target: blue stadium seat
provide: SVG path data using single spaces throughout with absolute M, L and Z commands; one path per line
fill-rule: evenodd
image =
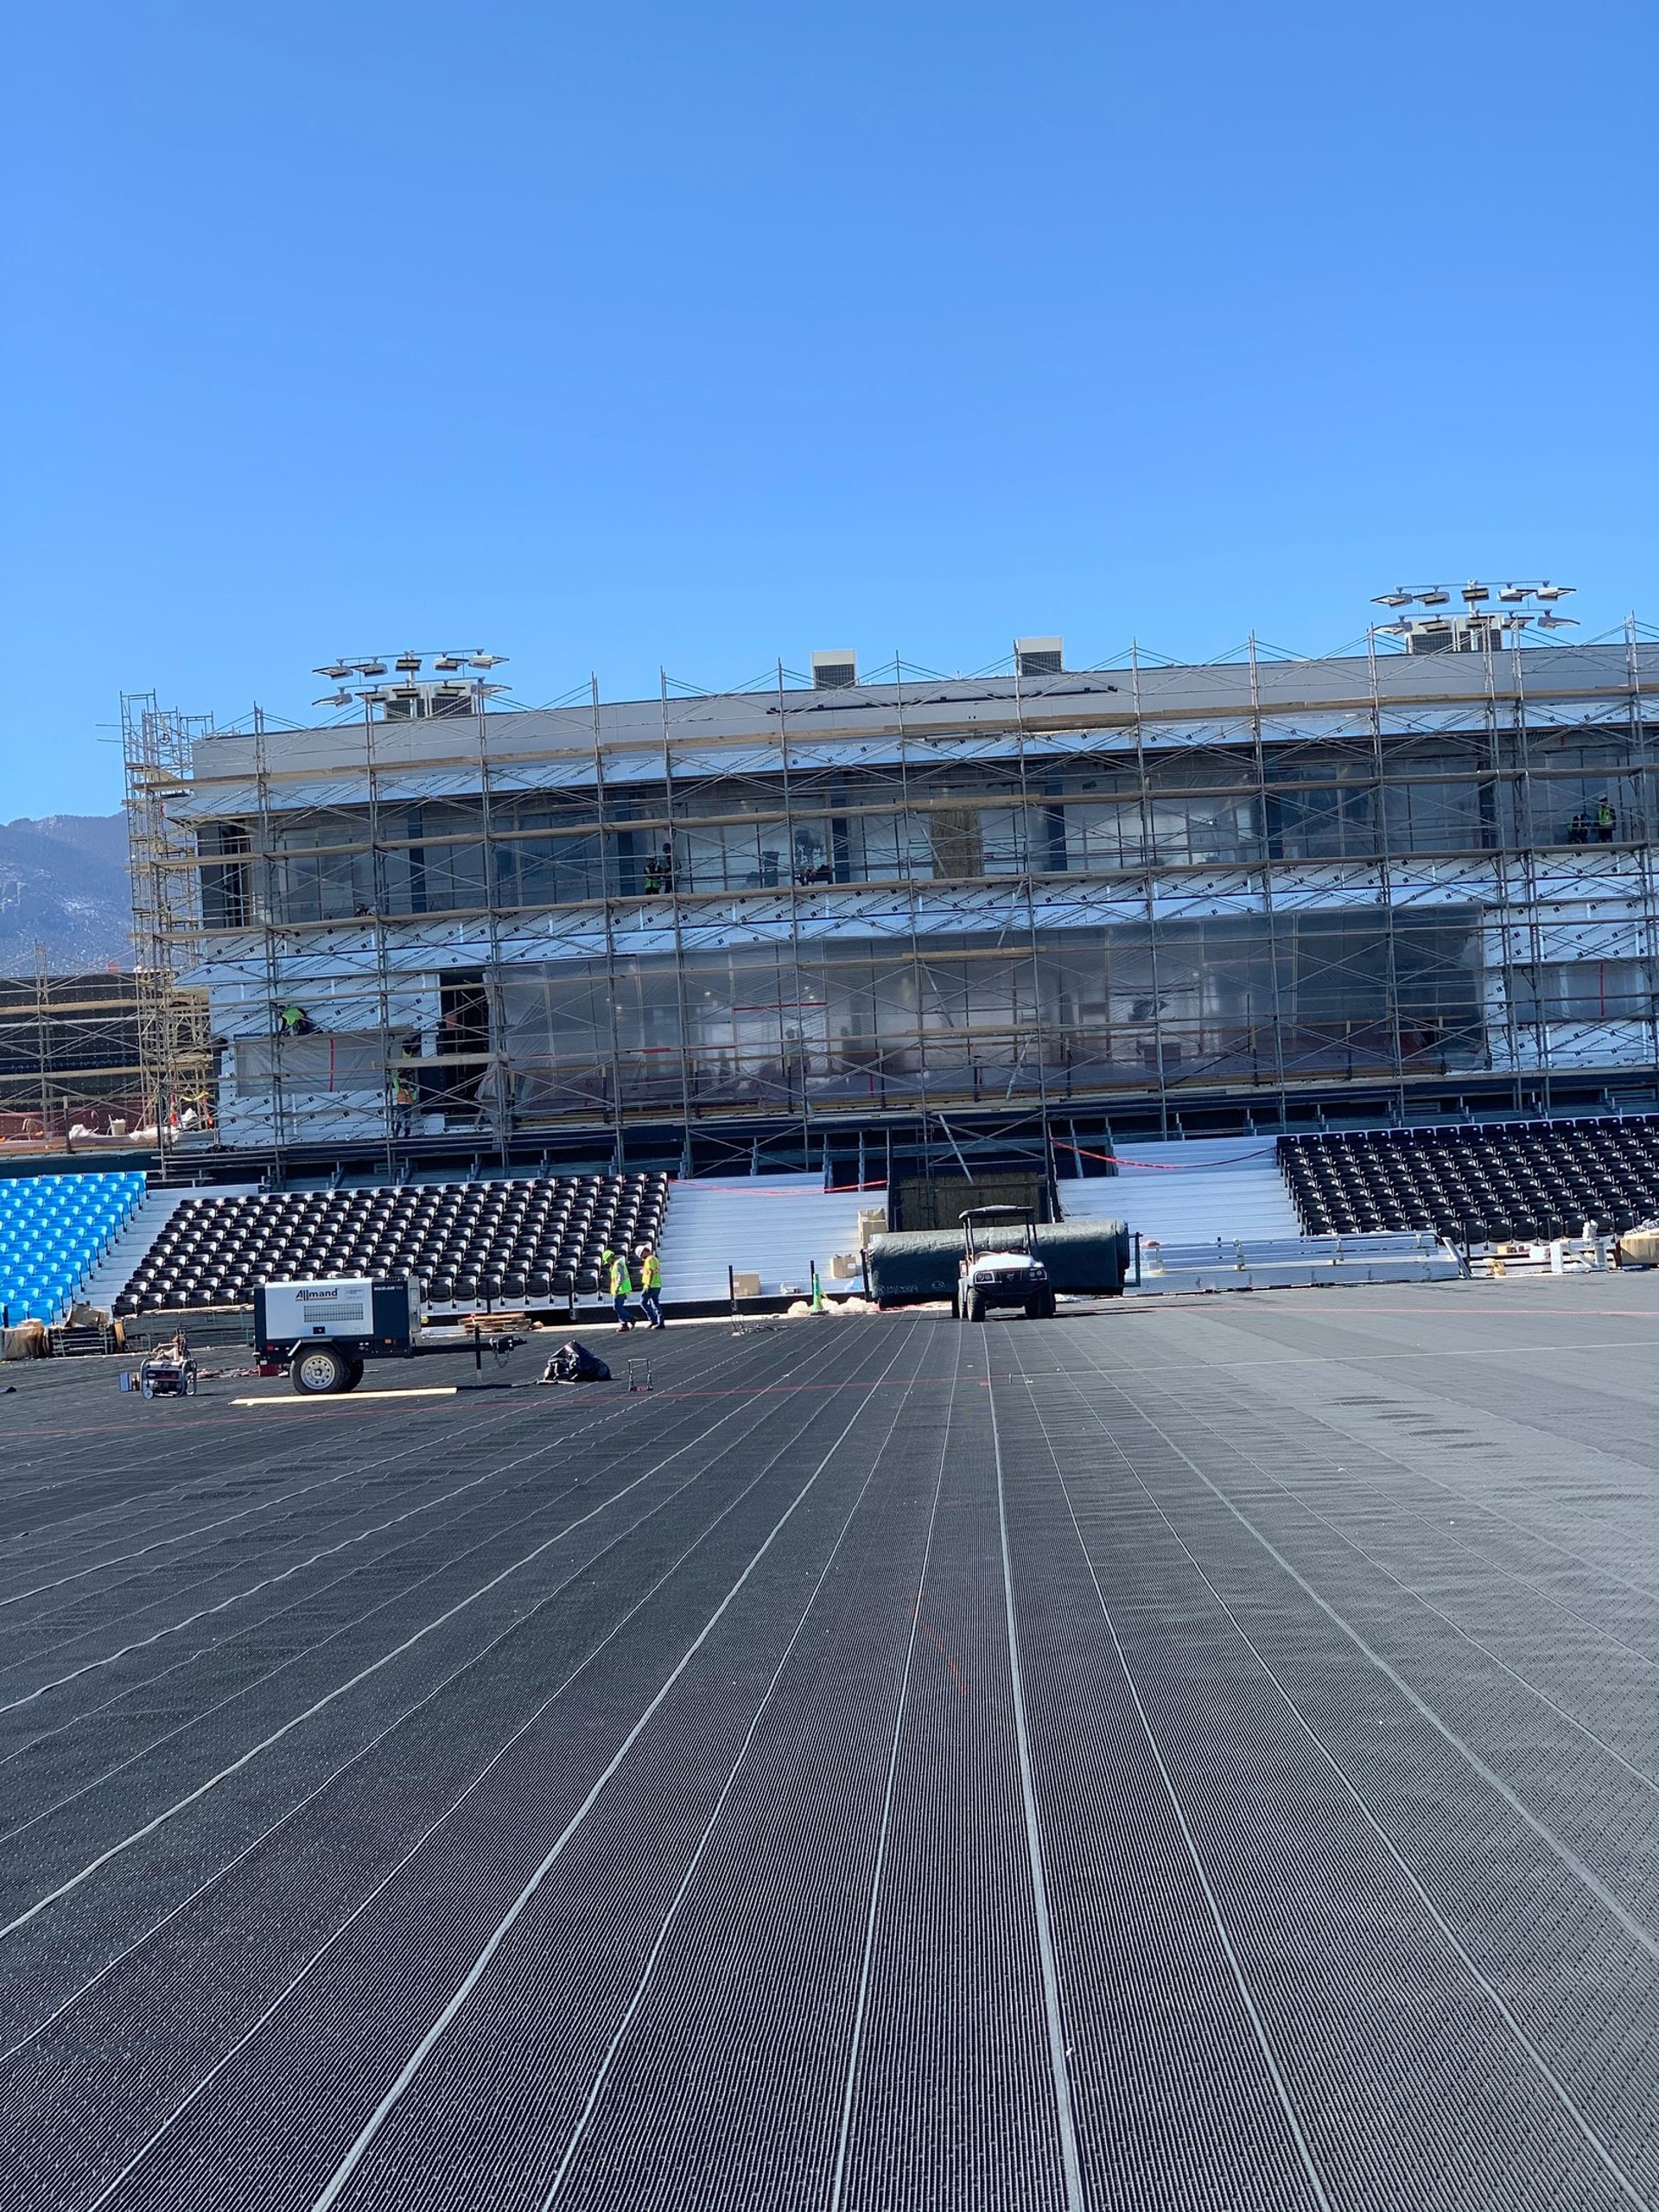
M 147 1188 L 142 1172 L 0 1178 L 0 1309 L 13 1324 L 29 1318 L 51 1323 L 61 1316 L 91 1267 L 128 1219 Z

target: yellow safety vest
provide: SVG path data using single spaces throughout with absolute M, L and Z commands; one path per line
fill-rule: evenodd
M 641 1285 L 644 1289 L 659 1289 L 661 1283 L 660 1262 L 654 1254 L 645 1258 L 642 1264 Z
M 610 1291 L 613 1295 L 626 1295 L 631 1293 L 632 1287 L 626 1262 L 620 1256 L 613 1261 L 609 1279 Z

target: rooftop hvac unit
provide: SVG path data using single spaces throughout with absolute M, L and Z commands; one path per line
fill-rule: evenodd
M 1452 618 L 1444 620 L 1414 622 L 1407 629 L 1406 640 L 1408 652 L 1415 655 L 1452 652 L 1475 652 L 1482 650 L 1486 625 L 1478 620 Z M 1494 627 L 1494 642 L 1501 642 L 1501 633 Z
M 813 688 L 818 690 L 856 686 L 857 681 L 855 654 L 850 650 L 831 652 L 813 652 L 810 658 Z
M 1021 679 L 1063 673 L 1063 640 L 1059 636 L 1019 639 L 1015 640 L 1016 667 Z

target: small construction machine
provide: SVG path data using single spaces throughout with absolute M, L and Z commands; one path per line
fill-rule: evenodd
M 982 1323 L 988 1309 L 1018 1308 L 1033 1319 L 1053 1318 L 1057 1299 L 1046 1269 L 1034 1250 L 1035 1221 L 1029 1208 L 1002 1205 L 965 1211 L 960 1218 L 963 1241 L 953 1301 L 957 1319 L 971 1323 Z
M 137 1386 L 145 1399 L 164 1396 L 193 1397 L 197 1394 L 199 1372 L 196 1362 L 185 1352 L 163 1351 L 143 1358 L 136 1378 Z

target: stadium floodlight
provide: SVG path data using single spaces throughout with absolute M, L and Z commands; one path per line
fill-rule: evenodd
M 1399 588 L 1375 598 L 1375 605 L 1412 609 L 1393 621 L 1375 625 L 1376 632 L 1402 638 L 1408 653 L 1489 652 L 1500 648 L 1506 639 L 1517 645 L 1529 626 L 1541 631 L 1573 626 L 1554 611 L 1554 604 L 1573 588 L 1570 586 L 1510 578 L 1501 582 L 1472 579 L 1454 592 L 1443 585 Z M 1450 606 L 1454 595 L 1463 602 L 1455 611 Z
M 1562 616 L 1552 607 L 1537 617 L 1537 624 L 1541 628 L 1552 629 L 1563 626 L 1578 626 L 1577 619 Z
M 486 681 L 482 673 L 462 682 L 454 680 L 464 671 L 488 671 L 504 661 L 506 656 L 466 648 L 449 647 L 420 652 L 407 647 L 393 654 L 378 654 L 334 662 L 319 671 L 340 686 L 334 696 L 314 703 L 346 709 L 357 701 L 370 718 L 415 721 L 432 715 L 483 711 L 486 700 L 507 689 L 504 684 Z M 355 678 L 363 688 L 347 689 L 347 678 Z

